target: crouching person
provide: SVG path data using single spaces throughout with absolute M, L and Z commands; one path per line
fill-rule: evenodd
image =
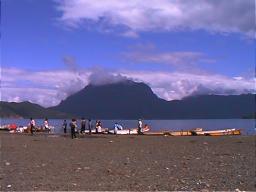
M 97 120 L 96 123 L 96 127 L 95 125 L 96 131 L 96 133 L 102 133 L 102 125 L 101 121 Z
M 117 134 L 118 130 L 123 130 L 123 128 L 120 124 L 116 123 L 114 125 L 114 133 Z

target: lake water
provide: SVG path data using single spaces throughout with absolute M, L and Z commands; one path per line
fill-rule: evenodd
M 151 131 L 166 130 L 170 131 L 179 130 L 190 130 L 196 128 L 202 128 L 205 130 L 214 130 L 221 129 L 234 128 L 241 129 L 243 135 L 255 135 L 256 131 L 255 126 L 256 120 L 252 119 L 204 119 L 200 120 L 199 118 L 195 120 L 143 120 L 143 123 L 150 125 Z M 116 122 L 120 124 L 125 128 L 133 128 L 137 127 L 137 120 L 101 120 L 104 128 L 113 128 L 114 123 Z M 0 124 L 2 125 L 6 124 L 15 123 L 19 126 L 27 126 L 29 122 L 29 119 L 1 119 Z M 55 133 L 63 133 L 62 126 L 63 120 L 57 119 L 49 119 L 49 124 L 55 127 Z M 43 119 L 36 119 L 36 125 L 43 125 Z M 78 125 L 80 126 L 80 121 L 78 121 Z M 95 122 L 93 119 L 93 125 Z

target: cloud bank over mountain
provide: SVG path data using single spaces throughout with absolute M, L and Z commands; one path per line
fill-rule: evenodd
M 255 93 L 255 39 L 255 0 L 152 0 L 148 1 L 136 0 L 123 1 L 117 0 L 98 1 L 94 0 L 53 0 L 47 1 L 19 0 L 14 3 L 10 1 L 4 1 L 3 22 L 3 48 L 1 64 L 1 100 L 8 101 L 22 101 L 26 100 L 46 106 L 55 106 L 62 100 L 82 89 L 88 84 L 101 85 L 120 82 L 127 79 L 148 84 L 158 96 L 167 100 L 180 99 L 187 96 L 202 94 L 230 94 Z
M 213 74 L 194 74 L 182 72 L 144 71 L 122 70 L 124 71 L 110 71 L 106 69 L 80 69 L 79 73 L 75 73 L 71 70 L 39 71 L 33 72 L 21 69 L 13 68 L 2 68 L 1 100 L 6 101 L 14 101 L 18 102 L 27 100 L 47 107 L 56 105 L 68 96 L 80 90 L 89 84 L 98 85 L 118 82 L 129 79 L 138 82 L 143 82 L 149 85 L 156 94 L 161 98 L 168 100 L 180 99 L 189 95 L 208 94 L 221 94 L 223 95 L 230 94 L 255 93 L 255 78 L 247 79 L 240 77 L 235 77 L 233 78 L 225 76 Z
M 72 28 L 84 27 L 88 29 L 93 28 L 97 28 L 101 30 L 109 32 L 120 33 L 124 36 L 137 38 L 140 32 L 155 31 L 168 31 L 191 30 L 203 30 L 214 33 L 237 33 L 245 35 L 252 38 L 255 34 L 254 22 L 255 18 L 254 4 L 255 4 L 254 0 L 234 0 L 230 1 L 216 0 L 191 0 L 187 1 L 181 0 L 152 0 L 146 3 L 140 0 L 119 1 L 119 0 L 98 1 L 92 0 L 61 0 L 57 1 L 57 9 L 61 14 L 59 20 L 63 22 L 68 26 Z

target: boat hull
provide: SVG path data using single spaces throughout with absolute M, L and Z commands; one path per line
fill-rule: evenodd
M 168 133 L 170 134 L 168 135 L 175 136 L 191 136 L 194 134 L 190 131 L 173 131 Z
M 218 136 L 233 135 L 241 135 L 241 131 L 236 129 L 225 129 L 227 130 L 223 130 L 207 131 L 196 131 L 196 134 L 200 136 L 202 135 L 203 136 Z

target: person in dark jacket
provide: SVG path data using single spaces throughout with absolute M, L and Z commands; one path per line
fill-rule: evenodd
M 92 122 L 90 118 L 88 121 L 88 124 L 89 134 L 91 134 L 92 128 Z
M 83 133 L 85 133 L 86 125 L 86 121 L 84 117 L 81 119 L 81 127 L 80 131 L 81 135 Z
M 67 121 L 65 119 L 63 122 L 62 128 L 63 126 L 64 134 L 68 133 L 67 132 Z

